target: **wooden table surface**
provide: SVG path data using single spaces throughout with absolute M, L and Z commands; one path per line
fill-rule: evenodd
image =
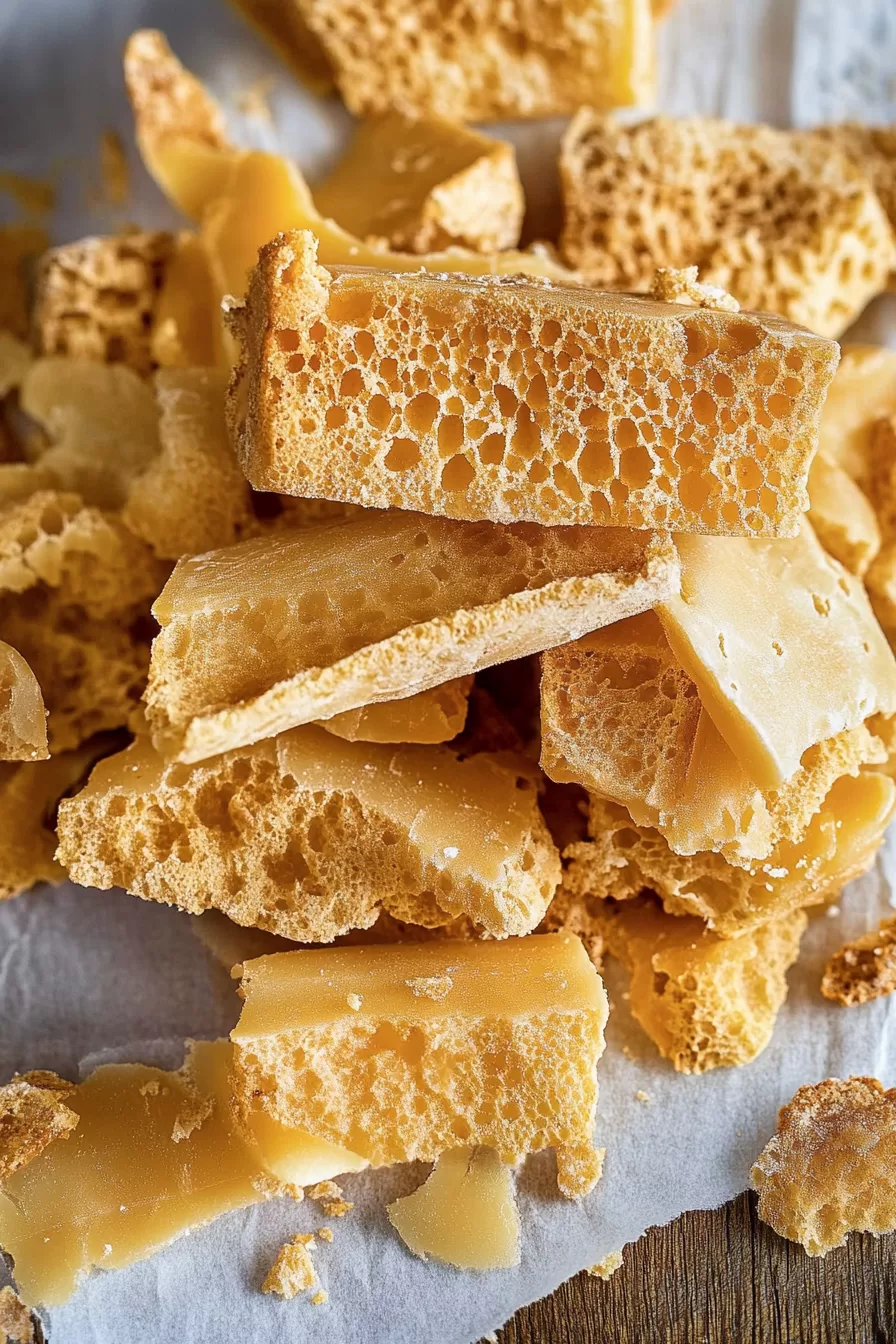
M 745 1194 L 719 1210 L 687 1213 L 665 1228 L 651 1229 L 640 1241 L 625 1249 L 623 1266 L 606 1282 L 581 1273 L 549 1297 L 517 1313 L 498 1334 L 499 1344 L 896 1344 L 896 1234 L 878 1239 L 853 1234 L 845 1247 L 831 1252 L 824 1259 L 808 1257 L 801 1248 L 782 1239 L 756 1217 L 754 1196 Z

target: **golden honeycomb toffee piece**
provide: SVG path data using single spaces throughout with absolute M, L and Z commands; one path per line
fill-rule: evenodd
M 809 525 L 804 522 L 798 536 L 777 541 L 682 536 L 678 542 L 682 563 L 681 593 L 656 607 L 674 653 L 696 684 L 706 711 L 748 775 L 763 788 L 774 789 L 795 772 L 806 748 L 858 725 L 877 712 L 892 713 L 896 707 L 896 661 L 873 614 L 861 583 L 823 552 Z
M 322 527 L 264 537 L 182 561 L 152 609 L 163 630 L 155 641 L 145 704 L 154 737 L 185 760 L 195 760 L 266 737 L 292 726 L 426 690 L 494 663 L 521 657 L 646 608 L 677 588 L 677 554 L 667 534 L 584 528 L 499 527 L 397 513 L 357 517 Z
M 260 1108 L 285 1125 L 299 1123 L 310 1132 L 361 1154 L 375 1166 L 414 1159 L 433 1160 L 448 1149 L 484 1143 L 508 1163 L 541 1148 L 590 1144 L 596 1098 L 595 1066 L 603 1048 L 606 999 L 601 982 L 577 937 L 560 934 L 514 940 L 310 950 L 269 956 L 243 964 L 243 1011 L 232 1037 L 235 1044 L 235 1090 L 246 1115 Z
M 198 913 L 215 906 L 235 920 L 301 941 L 328 942 L 352 929 L 370 928 L 383 908 L 397 918 L 428 926 L 446 925 L 463 914 L 494 937 L 527 933 L 539 923 L 560 879 L 559 858 L 539 809 L 531 763 L 482 753 L 462 759 L 448 747 L 348 742 L 312 724 L 192 766 L 166 761 L 145 737 L 97 766 L 85 790 L 60 804 L 59 855 L 74 881 L 104 889 L 115 886 Z
M 819 410 L 839 357 L 835 344 L 769 315 L 739 313 L 510 278 L 475 278 L 320 265 L 313 233 L 291 231 L 261 249 L 245 303 L 230 315 L 243 351 L 229 392 L 232 435 L 247 475 L 255 487 L 472 519 L 615 525 L 752 536 L 793 535 L 807 501 L 806 480 L 817 437 Z
M 513 1173 L 491 1148 L 478 1147 L 448 1150 L 439 1157 L 431 1174 L 420 1188 L 388 1206 L 389 1219 L 409 1249 L 425 1260 L 430 1256 L 463 1269 L 486 1270 L 514 1267 L 520 1260 L 520 1221 L 514 1195 Z
M 326 179 L 313 189 L 314 201 L 321 214 L 332 218 L 358 237 L 384 241 L 394 249 L 422 253 L 457 243 L 486 253 L 518 244 L 525 204 L 513 147 L 469 128 L 437 118 L 411 119 L 393 113 L 359 122 L 349 148 Z
M 34 761 L 48 758 L 46 712 L 40 687 L 34 673 L 19 652 L 0 640 L 0 761 Z
M 321 721 L 321 726 L 337 736 L 352 741 L 434 744 L 451 741 L 464 727 L 467 715 L 469 694 L 473 683 L 473 677 L 462 677 L 404 699 L 376 703 L 342 713 Z
M 65 1096 L 65 1104 L 78 1118 L 75 1129 L 9 1178 L 0 1193 L 0 1244 L 14 1260 L 17 1285 L 31 1303 L 56 1306 L 70 1297 L 80 1277 L 92 1267 L 119 1268 L 146 1257 L 177 1237 L 227 1211 L 249 1205 L 277 1192 L 280 1172 L 317 1180 L 359 1167 L 356 1156 L 323 1147 L 299 1131 L 288 1134 L 279 1126 L 262 1127 L 253 1135 L 238 1131 L 231 1115 L 228 1076 L 232 1048 L 224 1041 L 193 1043 L 184 1071 L 169 1072 L 139 1064 L 103 1065 Z

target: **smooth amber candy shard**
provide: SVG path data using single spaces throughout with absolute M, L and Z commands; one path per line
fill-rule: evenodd
M 382 702 L 339 714 L 320 723 L 328 731 L 349 741 L 436 744 L 450 741 L 463 730 L 467 715 L 469 694 L 473 683 L 473 677 L 463 677 L 401 700 Z
M 9 645 L 0 641 L 0 761 L 35 761 L 49 757 L 47 738 L 46 712 L 40 687 L 33 672 L 23 657 Z
M 324 216 L 331 217 L 357 237 L 384 241 L 392 249 L 424 253 L 455 244 L 486 252 L 517 246 L 522 225 L 524 200 L 512 145 L 489 138 L 470 128 L 436 118 L 412 119 L 393 113 L 359 123 L 350 146 L 328 178 L 313 190 L 315 204 Z
M 66 1142 L 56 1142 L 7 1180 L 0 1196 L 0 1245 L 14 1258 L 16 1282 L 29 1301 L 50 1306 L 66 1301 L 82 1275 L 94 1267 L 119 1268 L 144 1258 L 189 1230 L 233 1209 L 256 1203 L 278 1190 L 268 1163 L 265 1133 L 256 1138 L 238 1129 L 232 1114 L 228 1077 L 232 1053 L 229 1042 L 194 1042 L 183 1070 L 173 1073 L 139 1064 L 103 1065 L 63 1098 L 78 1120 Z M 303 1131 L 273 1127 L 275 1152 L 290 1148 L 300 1164 L 310 1139 Z M 347 1169 L 341 1161 L 358 1162 L 353 1156 L 330 1148 L 330 1159 L 312 1167 L 322 1175 L 335 1175 Z
M 872 504 L 864 492 L 843 469 L 819 452 L 813 461 L 809 477 L 810 507 L 808 517 L 818 539 L 826 551 L 857 577 L 863 577 L 880 549 L 881 533 Z
M 806 479 L 816 444 L 819 410 L 839 357 L 835 344 L 767 315 L 733 313 L 535 282 L 320 266 L 313 233 L 285 233 L 261 249 L 244 306 L 230 314 L 242 351 L 230 391 L 231 432 L 245 471 L 256 488 L 491 521 L 652 526 L 728 535 L 792 536 L 807 502 Z
M 443 925 L 464 914 L 495 937 L 526 933 L 538 924 L 560 879 L 559 857 L 539 811 L 535 781 L 500 758 L 479 754 L 462 761 L 451 749 L 435 746 L 391 746 L 343 741 L 313 725 L 191 767 L 164 760 L 145 738 L 97 766 L 86 789 L 59 806 L 59 857 L 75 881 L 104 889 L 115 886 L 198 913 L 213 905 L 241 924 L 258 926 L 298 941 L 329 941 L 353 929 L 370 928 L 381 909 L 418 924 Z
M 580 268 L 591 284 L 624 290 L 646 290 L 654 268 L 700 265 L 701 279 L 729 290 L 745 309 L 776 312 L 824 336 L 838 337 L 887 283 L 896 252 L 887 214 L 866 174 L 857 170 L 846 155 L 808 133 L 704 117 L 657 117 L 626 126 L 585 106 L 575 115 L 564 136 L 559 164 L 565 210 L 561 248 L 571 264 Z
M 862 584 L 823 551 L 807 522 L 796 537 L 774 541 L 683 536 L 677 541 L 682 564 L 681 592 L 656 607 L 675 656 L 695 682 L 705 709 L 748 775 L 763 789 L 776 789 L 796 771 L 807 748 L 859 724 L 877 712 L 889 713 L 896 709 L 896 661 L 873 614 Z
M 778 1128 L 751 1170 L 751 1184 L 759 1192 L 758 1215 L 781 1235 L 801 1244 L 810 1256 L 824 1256 L 830 1250 L 844 1244 L 850 1232 L 857 1231 L 879 1235 L 896 1230 L 896 1089 L 885 1091 L 878 1079 L 853 1076 L 846 1080 L 831 1079 L 799 1088 L 790 1102 L 779 1111 Z
M 699 916 L 722 936 L 736 936 L 801 908 L 824 902 L 870 866 L 896 809 L 896 789 L 885 775 L 865 770 L 854 777 L 847 775 L 837 780 L 799 838 L 779 842 L 765 860 L 743 867 L 731 865 L 721 854 L 705 852 L 690 856 L 675 855 L 660 832 L 635 825 L 627 811 L 592 796 L 589 825 L 592 840 L 571 845 L 566 852 L 565 889 L 576 896 L 611 896 L 624 901 L 646 889 L 655 891 L 670 914 Z
M 377 1165 L 416 1159 L 431 1160 L 460 1145 L 487 1145 L 508 1163 L 545 1147 L 590 1141 L 596 1098 L 595 1066 L 602 1050 L 607 1007 L 602 985 L 579 940 L 571 935 L 535 935 L 521 940 L 312 950 L 267 957 L 243 964 L 243 1011 L 232 1037 L 235 1044 L 235 1089 L 245 1114 L 261 1108 L 283 1124 L 300 1123 L 312 1133 L 353 1150 Z M 454 988 L 442 1000 L 414 994 L 407 981 L 449 972 Z M 351 994 L 361 999 L 356 1009 L 347 1002 Z
M 424 1260 L 430 1256 L 459 1268 L 482 1271 L 514 1267 L 520 1261 L 520 1221 L 515 1199 L 512 1171 L 491 1148 L 455 1148 L 440 1155 L 430 1176 L 415 1192 L 390 1204 L 387 1210 L 391 1223 L 411 1251 Z
M 807 748 L 796 771 L 777 789 L 761 791 L 717 730 L 699 699 L 697 686 L 675 657 L 655 613 L 645 613 L 543 654 L 541 693 L 541 765 L 551 779 L 580 785 L 593 794 L 624 806 L 638 825 L 658 829 L 673 852 L 686 855 L 707 851 L 722 854 L 730 863 L 749 868 L 769 856 L 778 842 L 800 838 L 836 779 L 885 760 L 885 747 L 864 723 Z
M 752 1061 L 768 1044 L 778 1012 L 787 995 L 786 971 L 796 959 L 807 919 L 800 910 L 733 938 L 721 938 L 696 918 L 667 915 L 648 897 L 614 906 L 597 917 L 610 951 L 630 970 L 629 1004 L 632 1014 L 678 1072 L 698 1074 L 713 1068 L 739 1066 Z
M 379 10 L 356 6 L 348 0 L 297 0 L 298 10 L 326 53 L 339 90 L 351 111 L 361 115 L 397 109 L 409 116 L 436 114 L 456 122 L 559 116 L 585 104 L 607 108 L 649 101 L 653 91 L 653 21 L 649 0 L 621 0 L 610 8 L 591 1 L 560 7 L 541 1 L 500 13 L 489 7 L 459 11 L 430 0 L 394 0 Z
M 181 562 L 152 609 L 163 630 L 155 640 L 145 705 L 153 735 L 184 760 L 195 760 L 267 737 L 299 724 L 430 689 L 494 663 L 526 655 L 646 608 L 677 587 L 677 556 L 668 535 L 612 529 L 500 527 L 404 514 L 373 514 L 322 527 L 266 536 Z

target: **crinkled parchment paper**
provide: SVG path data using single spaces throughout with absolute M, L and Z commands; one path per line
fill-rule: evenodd
M 777 1109 L 801 1083 L 860 1071 L 896 1084 L 896 997 L 846 1011 L 821 999 L 817 985 L 827 955 L 891 910 L 889 894 L 896 881 L 896 851 L 891 844 L 871 874 L 845 892 L 838 913 L 813 920 L 770 1046 L 750 1067 L 692 1078 L 675 1075 L 630 1018 L 624 998 L 625 977 L 611 966 L 608 983 L 613 1009 L 600 1080 L 597 1139 L 608 1151 L 604 1179 L 580 1206 L 557 1198 L 551 1157 L 531 1159 L 519 1173 L 524 1253 L 520 1268 L 475 1277 L 413 1258 L 390 1230 L 383 1206 L 421 1181 L 424 1168 L 405 1167 L 343 1181 L 356 1209 L 333 1225 L 335 1239 L 315 1259 L 330 1301 L 321 1307 L 263 1297 L 258 1288 L 281 1241 L 325 1222 L 315 1204 L 278 1200 L 221 1218 L 130 1270 L 94 1274 L 67 1305 L 46 1314 L 52 1344 L 170 1344 L 173 1340 L 467 1344 L 575 1272 L 688 1208 L 716 1206 L 746 1187 L 751 1162 L 773 1130 Z M 221 0 L 3 0 L 0 4 L 0 167 L 55 178 L 62 184 L 54 232 L 60 240 L 133 222 L 165 224 L 174 218 L 137 162 L 120 74 L 120 47 L 134 26 L 163 27 L 179 54 L 212 85 L 256 144 L 287 147 L 313 178 L 334 157 L 349 121 L 340 105 L 306 96 Z M 104 1057 L 178 1063 L 182 1037 L 219 1035 L 232 1027 L 239 1009 L 232 982 L 194 936 L 186 915 L 122 895 L 65 887 L 40 890 L 0 907 L 0 1073 L 43 1066 L 75 1077 Z M 804 125 L 845 116 L 882 121 L 896 117 L 896 5 L 882 0 L 682 0 L 661 35 L 660 108 L 676 114 L 702 112 Z M 559 124 L 511 128 L 541 228 L 556 209 L 555 149 Z M 123 133 L 132 166 L 133 195 L 121 209 L 99 206 L 98 137 L 110 126 Z M 272 74 L 274 125 L 237 116 L 239 93 Z M 896 302 L 879 299 L 861 322 L 862 338 L 896 343 Z

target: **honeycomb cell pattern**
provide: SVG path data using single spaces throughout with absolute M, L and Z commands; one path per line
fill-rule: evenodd
M 231 387 L 230 424 L 246 471 L 255 487 L 473 519 L 649 527 L 752 536 L 790 535 L 807 504 L 806 479 L 816 440 L 819 410 L 838 358 L 835 345 L 769 317 L 706 310 L 521 281 L 317 268 L 311 235 L 283 235 L 262 251 L 246 304 L 234 324 L 243 342 L 243 362 Z
M 356 115 L 397 110 L 414 117 L 430 112 L 455 122 L 567 114 L 580 106 L 624 106 L 649 97 L 652 91 L 652 20 L 649 0 L 532 0 L 524 5 L 498 5 L 478 0 L 380 0 L 375 6 L 353 0 L 296 0 L 299 12 L 324 48 L 343 98 Z
M 833 143 L 806 132 L 787 131 L 708 118 L 653 118 L 629 127 L 585 108 L 572 120 L 563 140 L 560 165 L 565 215 L 561 246 L 564 256 L 594 285 L 623 290 L 647 291 L 656 267 L 700 266 L 700 280 L 726 288 L 747 309 L 775 312 L 824 335 L 838 337 L 874 295 L 886 288 L 896 254 L 890 221 L 865 172 Z

